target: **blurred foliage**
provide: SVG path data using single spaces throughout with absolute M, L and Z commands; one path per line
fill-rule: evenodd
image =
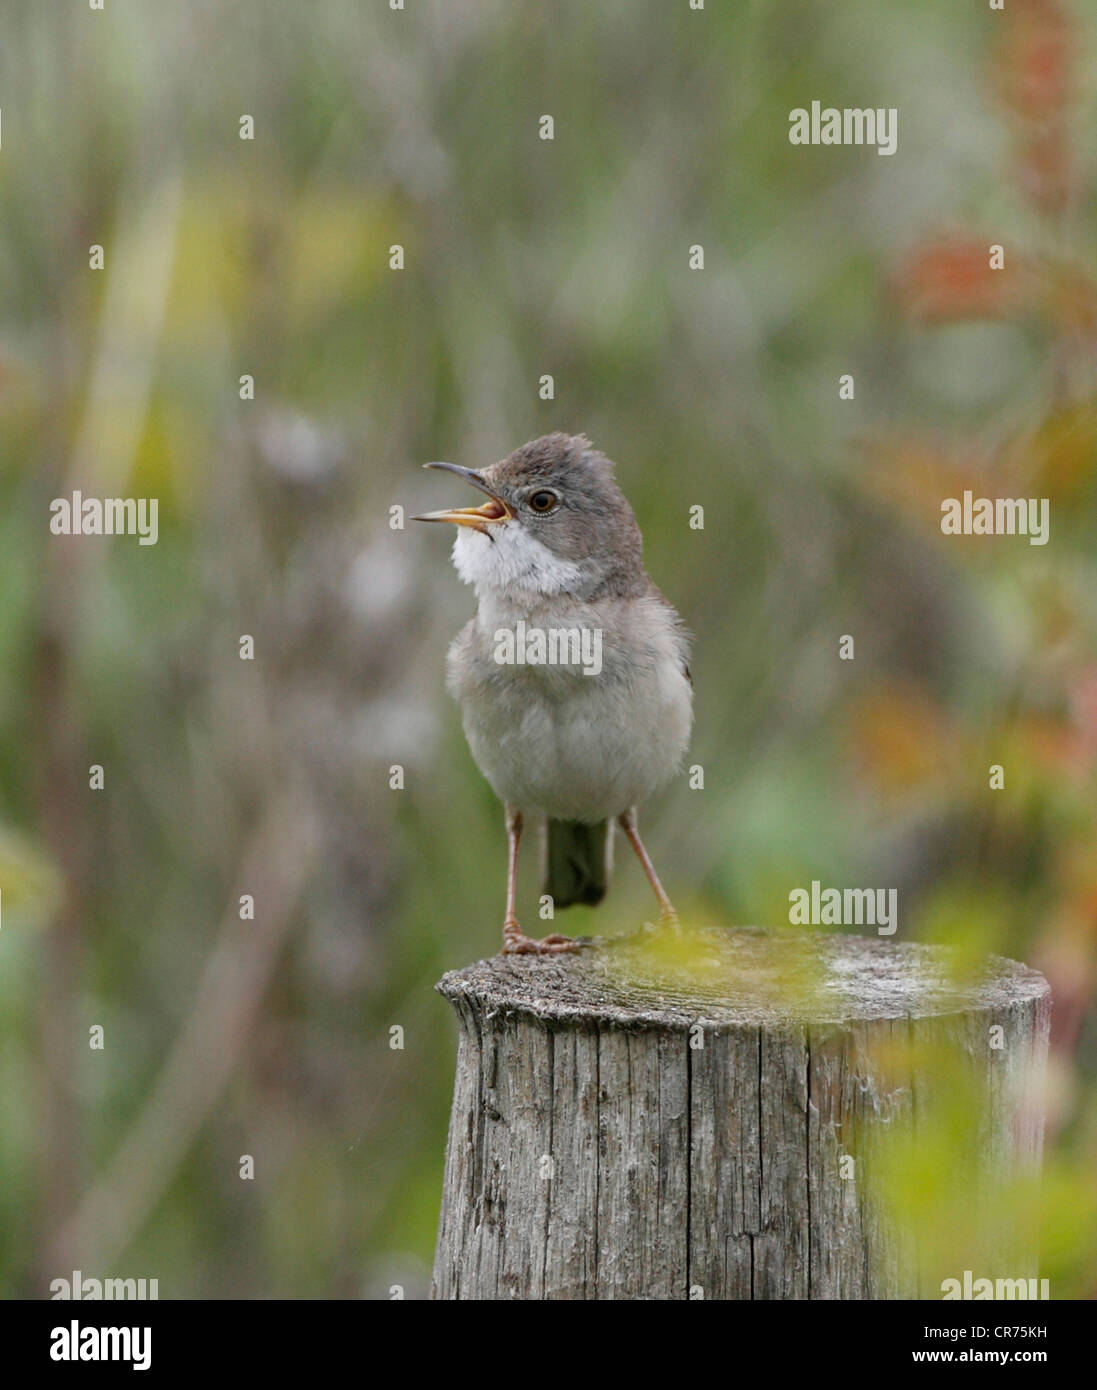
M 504 872 L 500 809 L 472 766 L 441 684 L 445 643 L 471 609 L 433 529 L 389 530 L 388 507 L 439 505 L 424 459 L 484 464 L 548 429 L 583 430 L 614 458 L 645 532 L 650 570 L 696 632 L 697 727 L 690 759 L 705 766 L 704 792 L 677 785 L 648 810 L 649 846 L 679 904 L 709 922 L 786 920 L 789 888 L 811 881 L 897 885 L 901 932 L 1017 956 L 1047 971 L 1056 999 L 1043 1225 L 1057 1293 L 1096 1291 L 1091 1211 L 1097 1150 L 1097 579 L 1093 538 L 1097 513 L 1097 12 L 1068 0 L 1012 0 L 1004 13 L 948 0 L 756 0 L 752 3 L 494 3 L 193 0 L 167 5 L 0 1 L 0 588 L 0 1289 L 35 1294 L 70 1269 L 160 1278 L 161 1296 L 416 1295 L 428 1284 L 452 1073 L 454 1022 L 430 988 L 441 971 L 496 949 Z M 1051 544 L 940 536 L 939 501 L 964 490 L 1051 497 Z M 790 147 L 787 112 L 819 95 L 834 105 L 899 107 L 899 153 Z M 160 498 L 159 544 L 51 538 L 47 504 L 72 492 Z M 640 877 L 623 859 L 608 903 L 569 915 L 567 930 L 628 930 L 651 913 Z M 959 1195 L 917 1191 L 909 1215 L 946 1231 Z M 939 1127 L 941 1174 L 962 1137 L 962 1112 Z M 989 244 L 1006 247 L 1006 271 L 986 270 Z M 856 635 L 856 661 L 837 660 L 842 633 Z M 238 920 L 241 893 L 256 895 L 256 921 Z M 855 401 L 838 401 L 841 373 L 856 376 Z M 87 1049 L 91 1024 L 106 1028 L 106 1052 Z M 988 791 L 989 764 L 1005 765 L 1005 789 Z M 555 115 L 555 141 L 537 139 L 541 113 Z M 255 1182 L 237 1178 L 242 1153 L 256 1156 Z M 256 661 L 237 658 L 242 633 L 256 637 Z M 105 247 L 106 271 L 88 270 L 90 245 Z M 88 791 L 90 764 L 105 767 L 105 790 Z

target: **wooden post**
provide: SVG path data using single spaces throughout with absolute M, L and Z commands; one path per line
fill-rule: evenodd
M 957 979 L 948 950 L 854 936 L 747 930 L 707 930 L 669 943 L 601 942 L 577 955 L 496 957 L 446 975 L 437 987 L 459 1014 L 459 1046 L 432 1297 L 479 1299 L 609 1298 L 686 1299 L 941 1297 L 871 1187 L 885 1144 L 903 1131 L 918 1139 L 918 1119 L 970 1073 L 975 1101 L 962 1111 L 981 1191 L 992 1204 L 996 1185 L 1039 1162 L 1043 1121 L 1030 1089 L 1046 1058 L 1050 1005 L 1047 981 L 1026 966 L 994 957 L 970 980 Z M 986 1273 L 1010 1276 L 1023 1272 L 1009 1266 Z

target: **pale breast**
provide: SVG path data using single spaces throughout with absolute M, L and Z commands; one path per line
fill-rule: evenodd
M 584 675 L 582 665 L 514 664 L 497 661 L 496 631 L 485 631 L 474 619 L 451 645 L 447 683 L 461 705 L 465 733 L 476 762 L 499 797 L 528 811 L 542 812 L 554 818 L 599 821 L 644 801 L 679 768 L 688 743 L 692 714 L 691 686 L 685 674 L 684 641 L 671 611 L 656 600 L 630 598 L 611 609 L 556 614 L 554 623 L 566 617 L 588 622 L 596 617 L 601 635 L 600 672 Z

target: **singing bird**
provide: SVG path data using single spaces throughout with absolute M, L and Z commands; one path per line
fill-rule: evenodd
M 688 663 L 688 637 L 676 612 L 645 572 L 639 524 L 614 478 L 614 465 L 584 437 L 555 433 L 526 443 L 500 462 L 479 471 L 442 461 L 423 466 L 451 471 L 488 496 L 482 505 L 433 512 L 413 519 L 456 525 L 452 559 L 460 579 L 475 589 L 478 610 L 452 643 L 447 658 L 447 688 L 460 704 L 464 731 L 475 761 L 505 807 L 508 861 L 503 953 L 549 953 L 575 950 L 580 943 L 557 932 L 536 941 L 523 932 L 516 915 L 518 851 L 524 823 L 531 815 L 545 818 L 544 891 L 560 909 L 574 903 L 597 904 L 604 895 L 612 862 L 613 828 L 618 823 L 631 844 L 657 897 L 662 923 L 678 923 L 676 914 L 639 836 L 636 808 L 681 767 L 692 723 L 692 685 Z

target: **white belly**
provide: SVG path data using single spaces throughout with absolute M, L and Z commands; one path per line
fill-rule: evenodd
M 676 659 L 640 665 L 626 681 L 613 673 L 591 676 L 543 668 L 506 668 L 482 682 L 453 681 L 461 705 L 465 732 L 476 762 L 500 799 L 528 812 L 541 812 L 552 818 L 596 822 L 616 815 L 644 801 L 679 768 L 688 743 L 691 721 L 691 688 Z

